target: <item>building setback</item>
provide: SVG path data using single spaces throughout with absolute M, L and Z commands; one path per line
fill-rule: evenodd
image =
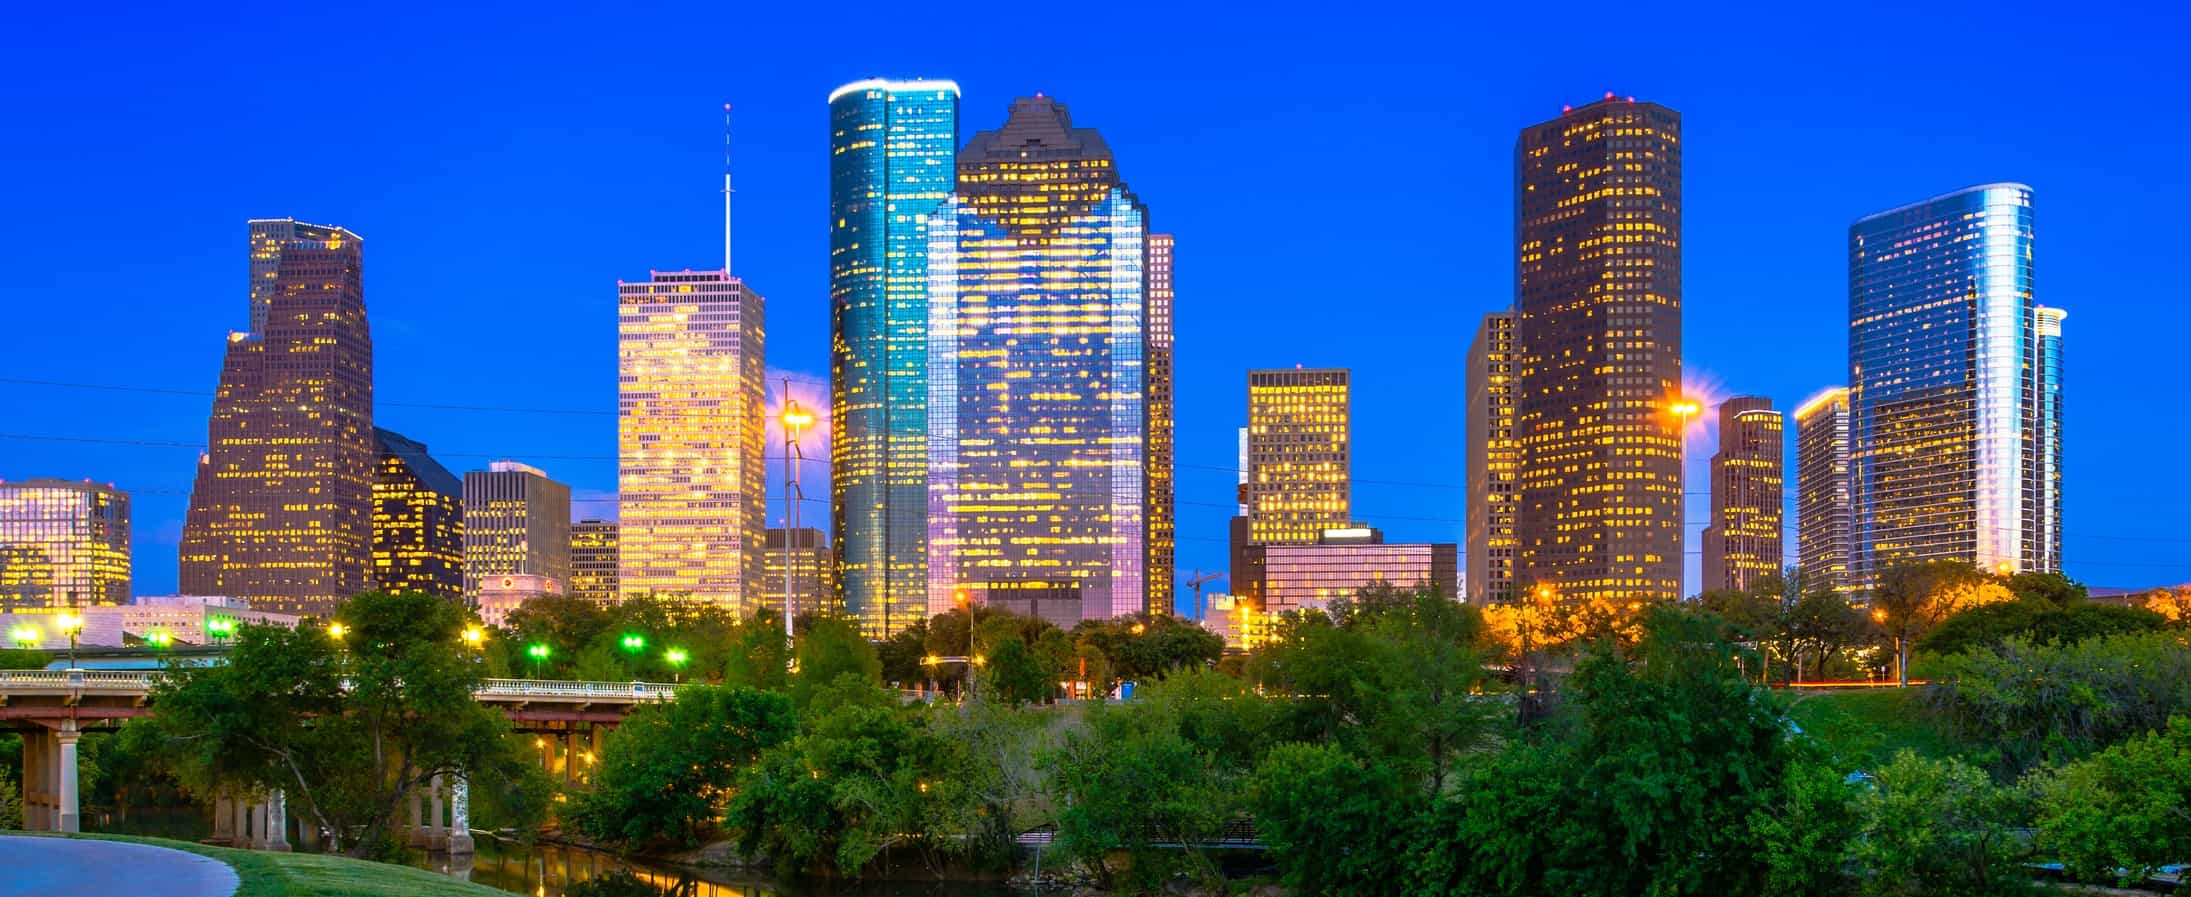
M 1796 410 L 1796 497 L 1799 570 L 1807 590 L 1822 587 L 1845 593 L 1851 588 L 1852 520 L 1848 388 L 1837 386 L 1811 398 Z
M 1512 600 L 1516 554 L 1516 490 L 1519 451 L 1515 436 L 1515 330 L 1516 316 L 1508 311 L 1485 315 L 1468 352 L 1466 375 L 1466 600 L 1476 604 L 1503 603 Z
M 1683 505 L 1681 390 L 1681 121 L 1673 109 L 1611 96 L 1523 130 L 1517 143 L 1516 302 L 1519 375 L 1516 428 L 1520 442 L 1517 587 L 1551 586 L 1570 599 L 1672 601 L 1682 595 Z
M 372 545 L 372 492 L 378 455 L 373 442 L 372 348 L 364 303 L 361 238 L 342 228 L 277 219 L 250 221 L 250 331 L 230 333 L 208 425 L 207 448 L 200 458 L 179 549 L 181 591 L 243 598 L 259 609 L 321 615 L 370 585 Z
M 1865 591 L 1890 565 L 1952 559 L 1993 571 L 2054 572 L 2061 570 L 2061 311 L 2036 304 L 2033 271 L 2033 194 L 2026 185 L 1988 183 L 1863 218 L 1850 226 L 1850 423 L 1854 585 Z
M 388 592 L 417 592 L 455 600 L 463 598 L 464 529 L 462 481 L 429 455 L 427 446 L 386 429 L 374 428 L 375 446 L 379 456 L 373 488 L 372 537 L 374 588 Z
M 1718 413 L 1718 450 L 1711 460 L 1710 517 L 1702 533 L 1702 590 L 1747 590 L 1763 578 L 1782 573 L 1784 471 L 1783 418 L 1765 397 L 1733 397 L 1721 403 Z
M 0 612 L 42 611 L 129 603 L 132 583 L 130 496 L 110 485 L 39 478 L 16 482 L 0 482 Z
M 831 552 L 823 532 L 813 528 L 784 529 L 771 527 L 767 531 L 764 589 L 759 602 L 762 607 L 784 608 L 787 574 L 794 617 L 827 614 L 833 605 L 833 591 L 831 587 Z M 785 544 L 788 535 L 790 541 L 788 575 Z
M 926 217 L 954 190 L 959 88 L 950 81 L 893 81 L 874 79 L 847 84 L 830 93 L 830 285 L 832 308 L 831 399 L 831 533 L 839 576 L 835 583 L 840 605 L 869 638 L 881 638 L 927 617 L 928 282 Z
M 746 284 L 726 271 L 654 271 L 647 282 L 619 283 L 618 588 L 622 595 L 652 594 L 716 606 L 742 616 L 758 605 L 753 596 L 763 581 L 761 550 L 766 522 L 764 300 Z
M 471 604 L 478 607 L 483 587 L 497 586 L 501 577 L 537 577 L 541 582 L 521 581 L 515 585 L 527 591 L 561 593 L 570 576 L 570 491 L 568 485 L 549 479 L 541 470 L 513 461 L 496 461 L 485 471 L 468 471 L 463 479 L 465 564 L 465 595 Z
M 571 574 L 567 594 L 603 605 L 613 604 L 620 600 L 619 581 L 619 528 L 615 521 L 581 520 L 571 526 Z
M 1074 128 L 1064 104 L 1040 96 L 1015 100 L 1002 128 L 977 133 L 959 153 L 957 194 L 929 219 L 928 614 L 949 610 L 960 591 L 993 606 L 1048 615 L 1061 605 L 1077 607 L 1083 620 L 1138 613 L 1147 609 L 1146 480 L 1146 212 L 1120 180 L 1109 148 L 1094 129 Z

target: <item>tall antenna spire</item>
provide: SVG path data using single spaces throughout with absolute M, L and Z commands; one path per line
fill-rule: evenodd
M 724 119 L 723 213 L 723 264 L 726 274 L 732 271 L 732 206 L 734 191 L 732 179 L 732 147 L 731 104 L 726 103 L 723 107 Z

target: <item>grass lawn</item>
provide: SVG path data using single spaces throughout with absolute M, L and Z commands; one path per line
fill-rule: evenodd
M 235 849 L 158 838 L 93 833 L 55 837 L 75 837 L 136 843 L 170 848 L 208 856 L 231 866 L 237 872 L 240 883 L 235 897 L 510 897 L 506 892 L 409 867 L 314 854 L 282 853 Z
M 1857 769 L 1875 769 L 1905 747 L 1931 759 L 1967 755 L 1982 748 L 1957 737 L 1923 705 L 1920 688 L 1881 688 L 1796 695 L 1789 712 L 1796 724 L 1826 747 L 1835 758 Z

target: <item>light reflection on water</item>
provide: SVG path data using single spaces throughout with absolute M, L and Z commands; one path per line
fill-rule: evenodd
M 482 837 L 467 865 L 453 865 L 447 855 L 412 855 L 411 865 L 503 890 L 538 897 L 560 897 L 569 885 L 618 869 L 628 869 L 641 879 L 676 897 L 818 897 L 825 894 L 846 897 L 1007 897 L 1015 892 L 1005 886 L 982 883 L 786 883 L 734 871 L 703 871 L 668 869 L 624 860 L 606 852 L 548 844 L 525 845 Z

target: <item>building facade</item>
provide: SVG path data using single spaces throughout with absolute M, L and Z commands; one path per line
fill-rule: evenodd
M 785 606 L 787 583 L 794 617 L 827 615 L 833 606 L 832 569 L 832 554 L 823 531 L 812 528 L 784 529 L 768 528 L 763 594 L 759 597 L 761 606 L 780 608 Z
M 603 605 L 620 602 L 619 575 L 619 526 L 615 521 L 583 520 L 571 525 L 571 571 L 567 594 Z
M 373 440 L 372 348 L 364 301 L 361 240 L 343 228 L 278 219 L 250 221 L 250 331 L 230 333 L 180 544 L 180 587 L 183 592 L 241 597 L 261 610 L 321 615 L 370 585 L 372 565 L 372 493 L 378 457 Z
M 1314 544 L 1326 530 L 1344 527 L 1350 522 L 1350 376 L 1346 368 L 1249 370 L 1247 412 L 1248 423 L 1246 499 L 1249 545 Z
M 1292 611 L 1327 608 L 1334 599 L 1352 598 L 1364 588 L 1383 585 L 1399 588 L 1429 587 L 1450 598 L 1458 595 L 1458 546 L 1452 543 L 1384 543 L 1381 532 L 1364 526 L 1328 530 L 1317 543 L 1251 546 L 1249 552 L 1259 556 L 1260 579 L 1255 585 L 1262 597 L 1248 605 L 1250 609 L 1272 619 Z
M 1850 450 L 1848 388 L 1836 387 L 1814 396 L 1796 410 L 1796 495 L 1798 568 L 1808 588 L 1826 588 L 1845 593 L 1851 589 L 1853 510 Z
M 1146 304 L 1145 325 L 1146 417 L 1147 463 L 1144 470 L 1145 527 L 1148 547 L 1145 576 L 1150 610 L 1169 614 L 1174 608 L 1176 577 L 1175 434 L 1174 336 L 1173 319 L 1174 284 L 1173 279 L 1174 235 L 1152 233 L 1147 237 L 1144 262 Z
M 618 539 L 619 589 L 623 595 L 652 594 L 721 607 L 739 615 L 750 611 L 762 580 L 762 546 L 766 521 L 766 396 L 762 297 L 728 271 L 653 271 L 649 281 L 619 284 Z
M 831 406 L 831 537 L 836 560 L 838 603 L 870 638 L 882 638 L 928 616 L 927 525 L 928 238 L 925 221 L 955 188 L 959 89 L 953 82 L 866 80 L 845 85 L 830 94 L 830 286 L 832 305 Z
M 483 623 L 491 627 L 500 627 L 507 623 L 509 615 L 520 608 L 527 602 L 538 598 L 564 594 L 564 580 L 537 574 L 505 574 L 485 577 L 481 579 L 476 605 L 476 609 Z
M 1682 594 L 1683 534 L 1681 279 L 1681 123 L 1678 113 L 1659 105 L 1609 97 L 1523 130 L 1517 143 L 1516 301 L 1519 390 L 1515 427 L 1520 443 L 1517 587 L 1551 586 L 1574 599 L 1674 601 Z
M 1515 315 L 1507 311 L 1485 315 L 1469 350 L 1466 371 L 1466 507 L 1465 520 L 1466 600 L 1476 604 L 1504 603 L 1512 599 L 1517 548 L 1516 513 L 1519 448 L 1515 436 L 1516 391 Z
M 417 592 L 455 600 L 463 598 L 464 541 L 462 481 L 430 456 L 426 445 L 381 427 L 373 430 L 379 458 L 373 487 L 372 537 L 374 588 L 389 592 Z
M 464 566 L 465 596 L 476 607 L 488 582 L 511 576 L 535 576 L 551 582 L 558 594 L 570 577 L 570 487 L 548 478 L 542 470 L 512 461 L 496 461 L 485 471 L 468 471 L 463 478 L 465 559 Z
M 993 605 L 1075 606 L 1084 620 L 1139 613 L 1147 607 L 1146 480 L 1146 229 L 1144 208 L 1123 186 L 1108 146 L 1094 129 L 1074 128 L 1064 104 L 1040 96 L 1015 100 L 1002 128 L 977 133 L 959 153 L 957 194 L 930 218 L 928 357 L 928 614 L 949 610 L 960 591 Z
M 15 482 L 0 481 L 0 612 L 30 612 L 125 604 L 131 599 L 132 578 L 130 496 L 110 485 L 42 478 Z
M 1850 227 L 1850 425 L 1853 520 L 1853 573 L 1857 589 L 1868 589 L 1882 568 L 1931 560 L 1958 560 L 1990 570 L 2056 572 L 2061 566 L 2061 311 L 2036 304 L 2033 274 L 2033 192 L 2022 184 L 1987 184 L 1862 218 Z
M 1782 573 L 1784 466 L 1783 418 L 1766 397 L 1744 396 L 1723 400 L 1718 409 L 1718 449 L 1711 460 L 1710 516 L 1702 534 L 1702 590 L 1748 590 L 1761 579 Z

